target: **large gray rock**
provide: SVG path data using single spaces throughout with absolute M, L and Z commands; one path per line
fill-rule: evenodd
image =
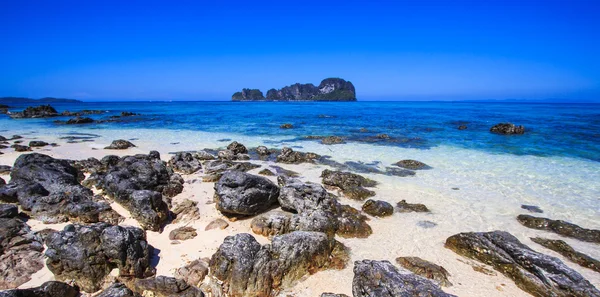
M 404 274 L 399 272 L 397 268 L 387 261 L 362 260 L 354 262 L 354 275 L 352 287 L 354 297 L 422 297 L 450 297 L 455 295 L 448 294 L 442 291 L 439 287 L 429 280 L 412 274 Z
M 375 192 L 365 189 L 365 187 L 374 187 L 377 183 L 360 175 L 348 172 L 338 171 L 333 171 L 326 169 L 321 174 L 323 184 L 325 185 L 339 187 L 342 191 L 343 194 L 349 198 L 357 200 L 362 200 L 375 195 Z
M 49 281 L 44 283 L 38 287 L 23 289 L 17 289 L 2 291 L 0 293 L 0 297 L 76 297 L 80 296 L 79 289 L 64 283 L 55 281 Z M 117 295 L 103 295 L 100 297 L 122 297 Z
M 117 139 L 119 140 L 115 140 L 108 146 L 104 148 L 106 149 L 123 150 L 131 147 L 135 147 L 135 145 L 129 141 L 121 139 Z
M 119 268 L 119 275 L 124 276 L 142 278 L 154 274 L 154 270 L 150 266 L 151 246 L 147 243 L 145 231 L 140 228 L 115 226 L 104 223 L 98 223 L 87 226 L 81 225 L 66 225 L 63 231 L 49 234 L 45 241 L 48 248 L 46 252 L 47 266 L 53 273 L 58 280 L 72 280 L 83 290 L 91 293 L 100 289 L 105 277 L 115 268 Z
M 463 256 L 478 260 L 493 267 L 497 270 L 513 280 L 519 288 L 535 296 L 578 297 L 588 296 L 586 297 L 600 296 L 600 292 L 593 285 L 577 272 L 567 266 L 557 258 L 536 252 L 520 242 L 517 238 L 506 232 L 498 231 L 476 233 L 472 232 L 453 235 L 446 240 L 446 247 Z
M 18 218 L 0 218 L 0 290 L 16 288 L 31 279 L 32 274 L 43 268 L 43 246 L 39 237 L 35 235 L 27 224 Z
M 189 152 L 177 152 L 171 159 L 168 164 L 174 171 L 183 173 L 184 174 L 191 174 L 196 172 L 202 168 L 199 158 L 198 160 L 193 154 Z
M 129 210 L 133 218 L 135 218 L 145 230 L 159 231 L 169 218 L 169 209 L 163 198 L 162 194 L 158 192 L 147 190 L 138 190 L 131 193 L 128 197 L 116 199 L 115 200 Z
M 266 178 L 239 171 L 226 171 L 215 185 L 215 194 L 216 208 L 224 214 L 233 215 L 255 215 L 263 212 L 269 209 L 272 205 L 277 203 L 277 198 L 279 194 L 279 188 L 272 182 Z

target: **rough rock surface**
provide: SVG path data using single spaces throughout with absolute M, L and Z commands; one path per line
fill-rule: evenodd
M 47 146 L 48 144 L 47 142 L 41 141 L 30 141 L 29 144 L 30 147 L 40 147 Z
M 135 145 L 129 141 L 121 139 L 117 140 L 115 140 L 108 146 L 104 148 L 106 149 L 113 149 L 120 150 L 127 149 L 131 147 L 135 147 Z
M 441 286 L 448 287 L 453 285 L 448 279 L 449 274 L 447 270 L 441 266 L 435 264 L 417 257 L 399 257 L 395 259 L 397 263 L 406 269 L 416 274 L 432 280 L 437 284 Z
M 44 283 L 38 287 L 23 289 L 17 289 L 2 291 L 0 291 L 0 297 L 77 297 L 80 295 L 78 287 L 73 287 L 67 284 L 61 282 L 55 281 L 49 281 Z M 111 297 L 116 297 L 115 295 L 111 295 Z M 104 297 L 109 297 L 107 296 L 101 296 Z
M 560 220 L 553 220 L 546 218 L 536 217 L 529 215 L 520 215 L 516 218 L 521 224 L 529 228 L 550 231 L 563 236 L 569 237 L 588 242 L 600 243 L 600 230 L 590 229 L 586 229 L 574 224 Z
M 5 165 L 0 165 L 0 174 L 9 173 L 10 173 L 11 170 L 11 166 Z
M 322 80 L 318 87 L 311 84 L 302 84 L 298 83 L 284 87 L 278 90 L 274 89 L 267 90 L 266 100 L 287 101 L 356 101 L 355 89 L 352 83 L 340 78 L 329 78 Z
M 166 297 L 176 296 L 189 297 L 204 297 L 203 291 L 193 286 L 191 286 L 183 280 L 164 276 L 158 276 L 154 278 L 140 279 L 134 279 L 127 281 L 127 286 L 133 291 L 143 296 Z
M 332 254 L 337 244 L 335 240 L 320 232 L 295 231 L 284 235 L 274 237 L 271 244 L 261 246 L 252 235 L 244 233 L 226 237 L 223 243 L 212 257 L 210 263 L 211 289 L 213 296 L 273 296 L 278 290 L 290 287 L 305 275 L 329 268 L 332 262 Z
M 255 215 L 263 212 L 269 209 L 273 204 L 277 203 L 277 198 L 279 194 L 279 188 L 272 182 L 266 178 L 239 171 L 226 171 L 215 185 L 215 196 L 216 206 L 218 210 L 225 214 L 232 215 Z
M 363 187 L 372 187 L 376 186 L 376 182 L 354 173 L 339 171 L 333 171 L 326 169 L 321 174 L 323 184 L 325 185 L 339 187 L 344 195 L 351 199 L 359 200 L 359 201 L 375 195 L 376 193 Z
M 0 218 L 13 218 L 17 216 L 18 214 L 18 208 L 16 205 L 8 204 L 0 204 Z
M 206 231 L 214 229 L 218 229 L 222 230 L 228 227 L 229 225 L 226 221 L 220 218 L 217 218 L 209 223 L 205 228 L 205 232 Z
M 324 144 L 328 145 L 337 144 L 341 144 L 345 143 L 344 139 L 342 137 L 336 136 L 326 136 L 321 139 L 321 143 Z
M 267 156 L 271 154 L 271 153 L 267 147 L 263 146 L 258 146 L 256 149 L 256 153 L 260 156 Z
M 94 120 L 91 118 L 87 117 L 83 117 L 77 116 L 77 117 L 70 119 L 65 123 L 69 125 L 76 124 L 85 124 L 94 123 Z
M 32 274 L 43 268 L 43 246 L 40 238 L 33 233 L 28 225 L 20 219 L 15 216 L 0 218 L 0 289 L 10 289 L 15 288 L 30 280 Z M 13 215 L 14 211 L 9 211 L 7 216 Z
M 121 283 L 112 283 L 108 288 L 104 289 L 101 293 L 94 297 L 140 297 L 142 296 L 138 294 L 127 288 L 125 284 Z
M 172 240 L 186 240 L 194 238 L 198 235 L 195 228 L 188 226 L 184 226 L 172 230 L 169 234 L 169 239 Z
M 379 200 L 375 200 L 369 199 L 363 204 L 362 209 L 364 212 L 370 215 L 378 217 L 384 217 L 389 216 L 393 214 L 394 208 L 390 203 L 383 201 Z
M 191 174 L 196 172 L 202 168 L 200 160 L 195 157 L 193 153 L 187 152 L 178 152 L 171 158 L 168 164 L 175 172 L 179 172 L 185 174 Z
M 354 297 L 395 297 L 400 296 L 413 297 L 450 297 L 455 295 L 448 294 L 442 291 L 439 287 L 429 280 L 412 274 L 403 274 L 399 272 L 397 268 L 387 261 L 362 260 L 354 262 L 354 275 L 352 289 Z
M 209 271 L 209 259 L 206 260 L 202 259 L 198 259 L 191 262 L 187 265 L 183 267 L 177 269 L 174 274 L 174 277 L 185 280 L 189 284 L 193 286 L 199 287 L 202 282 L 208 273 Z
M 446 247 L 463 256 L 478 260 L 493 267 L 497 270 L 513 280 L 519 288 L 535 296 L 574 296 L 600 296 L 600 292 L 581 275 L 567 266 L 557 258 L 538 253 L 520 242 L 517 238 L 506 232 L 500 231 L 471 233 L 462 233 L 449 237 L 446 241 Z
M 268 176 L 275 176 L 275 172 L 274 174 L 271 170 L 265 168 L 258 172 L 259 175 Z
M 58 112 L 50 105 L 42 105 L 35 107 L 27 107 L 24 111 L 11 113 L 8 115 L 12 118 L 38 118 L 53 117 L 58 116 Z
M 199 210 L 197 206 L 198 202 L 187 199 L 184 199 L 183 201 L 175 205 L 172 212 L 175 216 L 173 223 L 187 222 L 196 220 L 200 218 Z
M 31 148 L 27 146 L 16 144 L 14 144 L 10 146 L 12 149 L 13 147 L 16 152 L 24 152 L 31 151 Z
M 587 255 L 582 253 L 575 250 L 569 245 L 565 242 L 561 240 L 554 240 L 537 237 L 535 238 L 531 238 L 532 241 L 559 253 L 570 260 L 582 266 L 593 270 L 600 273 L 600 261 L 597 260 Z
M 53 273 L 58 280 L 72 280 L 83 290 L 87 292 L 94 292 L 100 289 L 104 279 L 114 268 L 118 268 L 120 276 L 141 278 L 151 276 L 154 272 L 150 265 L 151 248 L 146 241 L 146 234 L 141 228 L 114 226 L 104 223 L 97 223 L 90 225 L 67 225 L 62 231 L 49 234 L 46 240 L 46 245 L 47 266 Z
M 230 170 L 241 171 L 245 172 L 259 167 L 261 166 L 248 162 L 233 162 L 225 160 L 215 160 L 213 161 L 209 161 L 204 163 L 204 171 L 205 175 L 203 177 L 203 182 L 215 182 L 219 180 L 223 174 L 225 172 Z
M 397 203 L 397 207 L 398 211 L 402 213 L 409 212 L 429 212 L 429 209 L 423 204 L 418 204 L 407 203 L 406 200 L 401 200 L 401 201 Z
M 242 144 L 237 142 L 238 141 L 234 141 L 227 146 L 227 150 L 231 151 L 235 154 L 247 154 L 248 152 L 247 148 Z
M 507 135 L 514 134 L 524 134 L 525 130 L 524 126 L 517 126 L 511 123 L 501 123 L 494 125 L 490 130 L 490 132 L 494 133 Z
M 395 165 L 404 168 L 412 170 L 416 170 L 427 169 L 431 168 L 431 167 L 424 163 L 416 160 L 412 160 L 408 159 L 406 160 L 402 160 L 395 163 Z
M 311 163 L 315 161 L 313 160 L 320 158 L 320 156 L 316 154 L 312 153 L 297 152 L 292 149 L 288 147 L 284 147 L 276 158 L 277 162 L 290 164 Z

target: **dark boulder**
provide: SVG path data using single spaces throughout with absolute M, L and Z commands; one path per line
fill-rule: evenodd
M 412 274 L 403 274 L 399 272 L 397 268 L 387 261 L 362 260 L 354 262 L 354 275 L 352 289 L 354 297 L 390 297 L 405 296 L 450 297 L 455 295 L 448 294 L 442 291 L 439 287 L 429 280 Z
M 375 200 L 369 199 L 363 204 L 362 209 L 364 212 L 370 215 L 378 217 L 384 217 L 389 216 L 393 214 L 394 208 L 390 203 L 383 201 L 379 200 Z
M 94 120 L 88 117 L 81 117 L 77 116 L 77 117 L 70 119 L 65 123 L 70 125 L 73 124 L 85 124 L 94 123 Z
M 424 163 L 416 160 L 412 160 L 408 159 L 406 160 L 402 160 L 395 163 L 395 165 L 404 168 L 408 169 L 413 170 L 430 169 L 431 167 Z
M 242 144 L 235 141 L 234 141 L 227 146 L 227 150 L 231 151 L 235 154 L 247 154 L 248 152 L 247 148 Z
M 179 172 L 185 174 L 191 174 L 196 172 L 202 168 L 201 163 L 200 165 L 200 160 L 196 159 L 192 153 L 188 152 L 178 152 L 171 158 L 168 164 L 175 172 Z
M 342 137 L 336 136 L 326 136 L 321 139 L 321 143 L 324 144 L 328 145 L 337 144 L 341 144 L 345 143 L 344 139 Z
M 30 141 L 29 144 L 30 147 L 43 147 L 48 145 L 48 143 L 43 141 Z
M 33 150 L 30 147 L 22 145 L 16 144 L 14 144 L 10 146 L 12 149 L 13 147 L 16 152 L 25 152 Z
M 19 118 L 38 118 L 53 117 L 58 116 L 58 112 L 50 105 L 41 105 L 36 107 L 27 107 L 24 111 L 11 113 L 10 112 L 9 116 L 16 119 Z
M 590 229 L 586 229 L 574 224 L 560 220 L 555 220 L 527 215 L 520 215 L 516 218 L 523 226 L 530 228 L 549 231 L 567 237 L 569 237 L 588 242 L 600 243 L 600 230 Z
M 140 228 L 115 226 L 104 223 L 99 223 L 86 226 L 82 225 L 66 225 L 63 231 L 52 233 L 46 239 L 47 251 L 46 249 L 47 266 L 53 273 L 58 280 L 72 280 L 83 290 L 87 292 L 94 292 L 100 289 L 104 279 L 114 268 L 119 268 L 119 276 L 142 278 L 152 275 L 154 271 L 150 266 L 151 246 L 147 244 L 145 231 Z
M 463 256 L 478 260 L 493 267 L 497 270 L 513 280 L 519 288 L 535 296 L 568 296 L 579 297 L 600 296 L 600 292 L 581 275 L 556 258 L 536 252 L 520 242 L 517 238 L 506 232 L 498 231 L 476 233 L 472 232 L 453 235 L 446 240 L 446 247 Z
M 321 174 L 323 184 L 325 185 L 339 187 L 344 195 L 351 199 L 358 200 L 363 200 L 374 195 L 376 193 L 363 187 L 372 187 L 376 186 L 376 182 L 354 173 L 338 171 L 333 171 L 326 169 Z
M 403 200 L 397 203 L 397 207 L 398 211 L 402 213 L 409 212 L 430 212 L 428 208 L 423 204 L 418 204 L 407 203 L 406 200 Z
M 396 257 L 396 262 L 404 268 L 416 274 L 421 276 L 432 280 L 437 284 L 441 286 L 448 287 L 453 285 L 448 279 L 449 274 L 447 270 L 441 266 L 435 264 L 417 257 Z
M 49 281 L 44 283 L 38 287 L 23 289 L 17 289 L 2 291 L 0 291 L 0 297 L 76 297 L 80 296 L 79 288 L 73 287 L 65 283 L 56 281 Z M 109 295 L 112 297 L 118 297 L 115 295 Z M 105 295 L 101 297 L 109 297 Z
M 160 231 L 162 227 L 166 222 L 169 217 L 169 209 L 163 198 L 162 194 L 158 192 L 149 190 L 135 190 L 130 195 L 120 196 L 114 200 L 116 201 L 130 211 L 131 215 L 140 223 L 141 227 L 147 230 Z
M 277 198 L 279 194 L 279 187 L 266 178 L 239 171 L 226 171 L 215 185 L 215 196 L 216 206 L 218 210 L 225 214 L 232 215 L 255 215 L 263 212 L 269 209 L 273 204 L 277 203 Z
M 212 160 L 204 163 L 204 172 L 205 174 L 202 179 L 205 182 L 215 182 L 219 180 L 223 174 L 227 171 L 240 171 L 245 172 L 260 167 L 260 165 L 255 164 L 248 162 L 235 162 L 223 160 Z
M 600 261 L 597 260 L 587 255 L 582 253 L 575 250 L 569 245 L 565 242 L 561 240 L 554 240 L 537 237 L 535 238 L 531 238 L 532 241 L 556 252 L 557 252 L 573 262 L 578 264 L 583 267 L 591 269 L 597 272 L 600 272 Z
M 498 134 L 510 135 L 513 134 L 524 134 L 525 130 L 524 126 L 517 126 L 511 123 L 501 123 L 494 125 L 490 130 L 490 132 Z
M 306 153 L 294 151 L 288 147 L 284 147 L 276 158 L 277 162 L 290 164 L 311 163 L 317 159 L 321 157 L 317 154 L 311 153 Z
M 121 139 L 117 140 L 115 140 L 108 146 L 104 148 L 106 149 L 115 149 L 120 150 L 127 149 L 131 147 L 135 147 L 135 145 L 129 141 Z
M 8 204 L 0 204 L 0 218 L 13 218 L 17 216 L 18 214 L 18 208 L 16 205 Z
M 11 166 L 5 165 L 0 165 L 0 174 L 3 174 L 10 173 L 10 172 L 12 168 Z
M 263 146 L 260 146 L 256 148 L 256 151 L 259 156 L 267 156 L 271 154 L 271 153 L 267 147 Z
M 0 218 L 0 290 L 5 289 L 13 289 L 31 280 L 31 276 L 36 272 L 43 268 L 43 253 L 44 248 L 40 238 L 33 233 L 28 225 L 20 219 L 16 217 L 8 218 Z M 9 216 L 11 216 L 10 212 L 14 211 L 9 211 Z

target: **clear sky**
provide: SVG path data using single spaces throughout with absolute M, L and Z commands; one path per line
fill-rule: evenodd
M 89 100 L 229 100 L 232 93 L 244 87 L 259 88 L 264 92 L 297 82 L 318 84 L 325 77 L 340 77 L 354 82 L 359 100 L 456 100 L 521 98 L 526 99 L 558 98 L 572 100 L 600 100 L 600 0 L 489 1 L 485 0 L 461 1 L 238 1 L 128 1 L 2 0 L 0 6 L 0 96 L 59 97 Z

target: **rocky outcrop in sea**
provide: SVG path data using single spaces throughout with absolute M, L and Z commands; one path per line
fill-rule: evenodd
M 244 89 L 240 92 L 233 93 L 232 101 L 261 101 L 265 100 L 270 101 L 356 101 L 356 94 L 354 85 L 350 82 L 340 78 L 328 78 L 321 81 L 318 87 L 310 83 L 306 84 L 302 84 L 298 83 L 278 89 L 269 89 L 265 98 L 262 92 L 257 89 Z

